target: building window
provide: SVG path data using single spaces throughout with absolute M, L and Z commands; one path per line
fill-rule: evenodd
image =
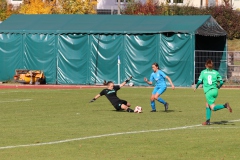
M 120 3 L 128 3 L 130 1 L 128 0 L 120 0 Z M 118 0 L 116 0 L 116 3 L 118 3 Z
M 183 3 L 183 0 L 167 0 L 167 3 Z
M 174 0 L 173 3 L 183 3 L 183 0 Z

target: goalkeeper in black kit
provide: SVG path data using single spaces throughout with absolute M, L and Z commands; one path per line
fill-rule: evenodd
M 125 100 L 119 99 L 117 96 L 117 91 L 127 83 L 129 82 L 132 77 L 130 77 L 130 78 L 123 82 L 122 84 L 118 85 L 113 85 L 115 84 L 111 81 L 106 82 L 107 88 L 104 89 L 91 100 L 90 103 L 93 102 L 101 96 L 105 95 L 107 98 L 111 103 L 117 111 L 124 110 L 128 112 L 133 112 L 135 111 L 130 108 L 130 105 L 131 107 L 130 103 Z

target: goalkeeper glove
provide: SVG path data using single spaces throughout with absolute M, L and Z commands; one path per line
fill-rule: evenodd
M 131 75 L 129 78 L 130 79 L 125 80 L 126 83 L 128 83 L 132 77 Z
M 89 100 L 89 103 L 93 102 L 97 99 L 93 98 L 90 102 Z

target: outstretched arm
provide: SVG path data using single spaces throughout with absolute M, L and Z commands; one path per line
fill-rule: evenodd
M 121 84 L 120 83 L 120 87 L 124 86 L 125 84 L 129 82 L 132 78 L 132 76 L 131 76 Z
M 93 102 L 98 98 L 100 97 L 100 94 L 98 94 L 90 101 L 89 102 L 89 103 Z
M 175 89 L 175 87 L 173 83 L 172 82 L 171 78 L 167 76 L 166 77 L 166 78 L 169 82 L 170 83 L 173 90 Z
M 127 82 L 125 80 L 124 82 L 120 84 L 120 87 L 124 86 Z

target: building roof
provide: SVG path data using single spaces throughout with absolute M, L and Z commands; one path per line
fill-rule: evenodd
M 169 32 L 180 33 L 186 33 L 203 35 L 216 36 L 221 36 L 226 35 L 226 31 L 209 15 L 180 16 L 149 16 L 127 15 L 82 15 L 78 14 L 64 15 L 54 14 L 46 15 L 48 14 L 38 15 L 25 15 L 19 14 L 17 15 L 13 15 L 11 16 L 0 24 L 0 33 L 9 33 L 26 34 L 30 33 L 35 34 L 70 34 L 74 33 L 89 34 L 149 34 Z

